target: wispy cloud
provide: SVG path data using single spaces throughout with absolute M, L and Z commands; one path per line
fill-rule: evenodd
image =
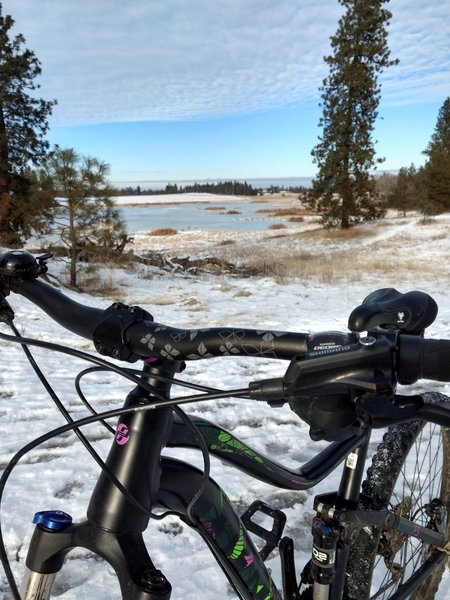
M 191 0 L 106 0 L 67 2 L 55 0 L 3 0 L 3 11 L 15 17 L 17 30 L 25 35 L 29 47 L 35 51 L 43 67 L 42 94 L 60 102 L 54 113 L 53 124 L 73 124 L 130 121 L 196 119 L 235 114 L 244 114 L 318 99 L 318 90 L 327 71 L 322 57 L 330 52 L 329 37 L 335 32 L 342 8 L 336 0 Z M 392 0 L 389 7 L 393 14 L 389 42 L 393 56 L 401 59 L 400 65 L 386 73 L 383 95 L 385 101 L 393 103 L 418 102 L 442 98 L 449 94 L 449 21 L 446 3 L 418 0 Z

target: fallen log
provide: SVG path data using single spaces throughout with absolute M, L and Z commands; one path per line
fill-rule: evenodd
M 140 255 L 134 254 L 134 259 L 138 262 L 146 265 L 153 266 L 172 273 L 177 272 L 183 272 L 195 275 L 202 273 L 216 274 L 219 275 L 223 274 L 236 275 L 243 277 L 248 277 L 255 274 L 251 268 L 237 265 L 216 257 L 208 257 L 191 259 L 190 257 L 171 257 L 155 252 L 151 252 Z

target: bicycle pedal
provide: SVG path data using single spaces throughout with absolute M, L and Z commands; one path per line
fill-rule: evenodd
M 269 554 L 279 545 L 286 521 L 286 516 L 281 510 L 275 509 L 260 500 L 255 500 L 249 507 L 241 517 L 243 523 L 247 530 L 266 542 L 264 546 L 259 551 L 259 556 L 265 561 Z M 251 519 L 259 512 L 273 519 L 272 528 L 269 530 Z

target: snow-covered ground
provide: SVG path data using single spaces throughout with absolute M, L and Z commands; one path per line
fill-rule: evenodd
M 118 196 L 114 198 L 114 201 L 117 206 L 139 205 L 162 204 L 175 204 L 196 203 L 200 202 L 211 203 L 234 202 L 247 197 L 234 196 L 195 192 L 197 193 L 185 193 L 140 195 L 128 196 Z
M 280 283 L 268 278 L 239 278 L 205 275 L 191 278 L 181 273 L 167 274 L 145 266 L 111 272 L 103 268 L 98 271 L 99 280 L 109 279 L 115 287 L 114 299 L 141 306 L 153 314 L 155 321 L 181 327 L 205 327 L 226 325 L 296 331 L 345 330 L 350 311 L 373 289 L 396 286 L 400 291 L 419 289 L 427 292 L 438 301 L 439 315 L 428 331 L 430 337 L 450 339 L 450 298 L 449 293 L 450 217 L 446 215 L 423 227 L 416 217 L 378 224 L 374 234 L 342 240 L 308 240 L 309 250 L 325 253 L 346 250 L 355 260 L 365 256 L 372 269 L 356 279 L 347 268 L 326 283 L 314 277 Z M 19 577 L 32 530 L 31 519 L 36 510 L 51 508 L 67 511 L 77 520 L 83 519 L 89 496 L 99 470 L 73 435 L 68 435 L 33 451 L 20 462 L 7 485 L 2 506 L 2 526 L 14 571 Z M 261 452 L 291 467 L 302 465 L 326 444 L 310 441 L 307 427 L 287 407 L 276 409 L 246 400 L 226 401 L 191 406 L 189 412 L 215 421 Z M 32 439 L 63 422 L 16 344 L 0 343 L 2 370 L 0 374 L 0 461 L 3 468 L 18 449 Z M 231 598 L 228 583 L 198 536 L 170 517 L 162 522 L 152 521 L 146 535 L 151 556 L 173 584 L 172 600 L 191 600 L 198 598 L 225 600 Z M 286 532 L 296 539 L 298 570 L 309 559 L 312 498 L 319 491 L 337 489 L 339 472 L 334 473 L 319 488 L 294 494 L 258 482 L 212 459 L 212 475 L 224 488 L 230 498 L 243 508 L 259 497 L 282 508 L 289 518 Z M 238 388 L 255 379 L 282 375 L 285 365 L 277 361 L 231 357 L 191 362 L 182 377 L 214 387 Z M 63 600 L 86 598 L 109 600 L 120 596 L 110 568 L 76 549 L 56 582 L 58 596 Z M 14 295 L 9 300 L 16 313 L 16 325 L 22 334 L 92 352 L 92 344 L 65 331 L 25 299 Z M 80 361 L 34 348 L 33 354 L 74 417 L 80 418 L 87 413 L 79 402 L 73 386 L 73 376 L 81 367 Z M 131 385 L 115 376 L 101 373 L 89 376 L 82 385 L 86 395 L 99 411 L 119 406 Z M 101 456 L 106 456 L 111 439 L 100 426 L 91 426 L 85 430 Z M 67 291 L 68 295 L 81 303 L 102 308 L 110 305 L 113 299 Z M 284 251 L 304 243 L 299 237 L 260 238 L 276 252 L 277 245 Z M 196 252 L 210 251 L 216 242 L 204 232 L 198 232 L 194 239 Z M 195 247 L 182 247 L 180 237 L 155 241 L 175 254 Z M 435 389 L 450 394 L 450 386 L 423 381 L 409 391 Z M 184 451 L 176 454 L 201 466 L 201 459 L 196 452 Z M 64 267 L 56 261 L 49 264 L 49 272 L 60 276 Z M 276 581 L 280 581 L 277 556 L 269 561 Z M 4 581 L 0 579 L 0 599 L 9 598 Z M 375 268 L 377 255 L 381 264 L 390 263 L 391 269 Z M 443 584 L 439 599 L 450 598 Z M 424 267 L 410 270 L 411 260 Z M 247 242 L 242 234 L 234 240 Z

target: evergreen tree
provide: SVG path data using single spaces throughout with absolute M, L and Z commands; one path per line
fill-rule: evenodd
M 450 97 L 447 97 L 439 111 L 435 129 L 425 154 L 430 155 L 433 150 L 437 148 L 445 149 L 448 152 L 450 152 Z
M 426 191 L 426 202 L 431 212 L 441 212 L 450 210 L 450 97 L 448 97 L 443 104 L 439 111 L 434 133 L 428 146 L 424 153 L 429 157 L 423 169 L 423 178 Z
M 407 210 L 416 210 L 421 204 L 421 199 L 419 195 L 420 191 L 418 185 L 418 178 L 417 171 L 413 163 L 408 169 L 404 167 L 400 169 L 397 175 L 395 184 L 388 195 L 387 201 L 389 208 L 394 208 L 403 213 L 405 217 Z
M 40 87 L 35 82 L 41 71 L 40 64 L 34 53 L 24 47 L 25 40 L 22 34 L 12 36 L 10 31 L 15 21 L 10 15 L 3 16 L 0 2 L 0 242 L 6 245 L 17 245 L 29 234 L 33 227 L 42 222 L 40 204 L 48 208 L 45 193 L 41 198 L 41 204 L 30 200 L 36 193 L 35 181 L 30 176 L 30 165 L 39 163 L 48 150 L 48 142 L 43 139 L 48 127 L 47 119 L 51 112 L 55 102 L 37 98 L 35 92 Z
M 124 226 L 111 199 L 115 191 L 109 184 L 107 178 L 110 166 L 96 158 L 81 157 L 72 149 L 58 149 L 49 156 L 47 163 L 47 175 L 51 180 L 55 196 L 60 197 L 54 231 L 58 234 L 58 238 L 66 250 L 70 258 L 70 285 L 77 286 L 77 267 L 80 260 L 88 261 L 92 258 L 113 255 L 118 248 L 123 246 L 127 238 Z
M 386 202 L 394 187 L 396 183 L 397 177 L 394 173 L 385 172 L 375 177 L 375 181 L 376 191 L 380 199 L 384 202 Z
M 370 173 L 377 163 L 372 135 L 381 93 L 378 76 L 384 69 L 399 61 L 389 59 L 390 53 L 387 43 L 387 26 L 392 14 L 382 6 L 389 0 L 338 0 L 347 9 L 339 22 L 338 32 L 331 38 L 333 54 L 324 58 L 330 69 L 329 76 L 323 81 L 322 94 L 323 113 L 318 125 L 324 130 L 319 142 L 312 152 L 314 161 L 318 166 L 318 176 L 314 179 L 310 200 L 320 212 L 326 225 L 346 228 L 350 226 L 352 218 L 374 219 L 382 214 L 382 208 L 377 199 L 374 179 Z

